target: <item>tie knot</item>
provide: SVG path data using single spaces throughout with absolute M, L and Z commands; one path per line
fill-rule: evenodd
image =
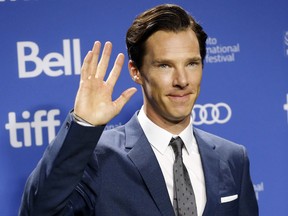
M 179 137 L 175 137 L 177 138 L 172 138 L 170 142 L 170 146 L 171 145 L 175 155 L 175 157 L 181 156 L 182 158 L 182 149 L 184 144 L 181 138 Z

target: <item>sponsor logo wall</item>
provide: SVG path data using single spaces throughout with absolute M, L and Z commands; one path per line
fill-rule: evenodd
M 55 136 L 68 112 L 73 108 L 74 99 L 78 86 L 81 64 L 85 55 L 96 39 L 103 43 L 109 39 L 113 44 L 113 60 L 118 52 L 125 52 L 125 34 L 135 15 L 148 8 L 167 1 L 160 0 L 150 1 L 131 1 L 125 0 L 95 1 L 41 0 L 0 0 L 0 76 L 0 172 L 0 215 L 7 216 L 17 215 L 23 189 L 26 179 L 37 163 L 49 143 Z M 261 216 L 286 215 L 288 210 L 285 200 L 288 189 L 287 153 L 288 149 L 288 14 L 288 1 L 280 0 L 276 4 L 271 0 L 265 0 L 260 9 L 258 4 L 250 2 L 232 2 L 225 0 L 221 3 L 210 0 L 206 1 L 190 1 L 180 0 L 174 2 L 182 6 L 193 14 L 202 24 L 209 35 L 200 97 L 191 113 L 195 126 L 246 146 L 250 159 L 251 171 L 254 188 L 259 204 Z M 122 112 L 106 126 L 107 130 L 124 124 L 142 105 L 141 91 L 138 91 Z M 128 86 L 134 86 L 125 66 L 115 88 L 115 97 Z M 255 17 L 255 10 L 259 16 Z

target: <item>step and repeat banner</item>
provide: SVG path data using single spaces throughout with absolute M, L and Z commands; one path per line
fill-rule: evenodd
M 41 157 L 47 145 L 55 136 L 68 112 L 72 109 L 79 80 L 80 69 L 83 59 L 95 40 L 99 40 L 103 43 L 108 40 L 113 43 L 113 60 L 120 51 L 126 54 L 125 39 L 126 31 L 137 14 L 153 6 L 164 3 L 172 3 L 179 4 L 192 14 L 202 25 L 208 34 L 207 47 L 201 94 L 192 113 L 195 126 L 246 146 L 250 157 L 252 178 L 260 209 L 260 216 L 287 216 L 288 208 L 286 196 L 288 192 L 288 72 L 288 0 L 264 0 L 260 2 L 253 1 L 209 0 L 204 1 L 194 0 L 163 1 L 159 0 L 107 0 L 103 1 L 79 0 L 0 0 L 0 172 L 0 216 L 13 216 L 17 214 L 25 181 Z M 141 91 L 138 85 L 139 90 L 119 115 L 107 125 L 107 130 L 124 124 L 142 104 Z M 129 86 L 135 86 L 131 79 L 125 66 L 115 88 L 115 97 Z

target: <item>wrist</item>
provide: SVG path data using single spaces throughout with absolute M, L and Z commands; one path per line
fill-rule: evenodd
M 91 126 L 89 127 L 94 126 L 93 124 L 84 119 L 79 116 L 74 112 L 72 113 L 75 121 L 79 124 L 85 126 Z

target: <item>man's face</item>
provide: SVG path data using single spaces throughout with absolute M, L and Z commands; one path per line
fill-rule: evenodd
M 202 65 L 198 41 L 196 35 L 192 30 L 188 29 L 188 30 L 177 32 L 157 31 L 149 37 L 145 44 L 146 53 L 143 57 L 143 65 L 139 73 L 138 83 L 142 85 L 144 96 L 144 110 L 147 115 L 152 121 L 160 126 L 165 127 L 164 125 L 173 125 L 181 123 L 188 124 L 193 106 L 199 94 L 202 74 Z

